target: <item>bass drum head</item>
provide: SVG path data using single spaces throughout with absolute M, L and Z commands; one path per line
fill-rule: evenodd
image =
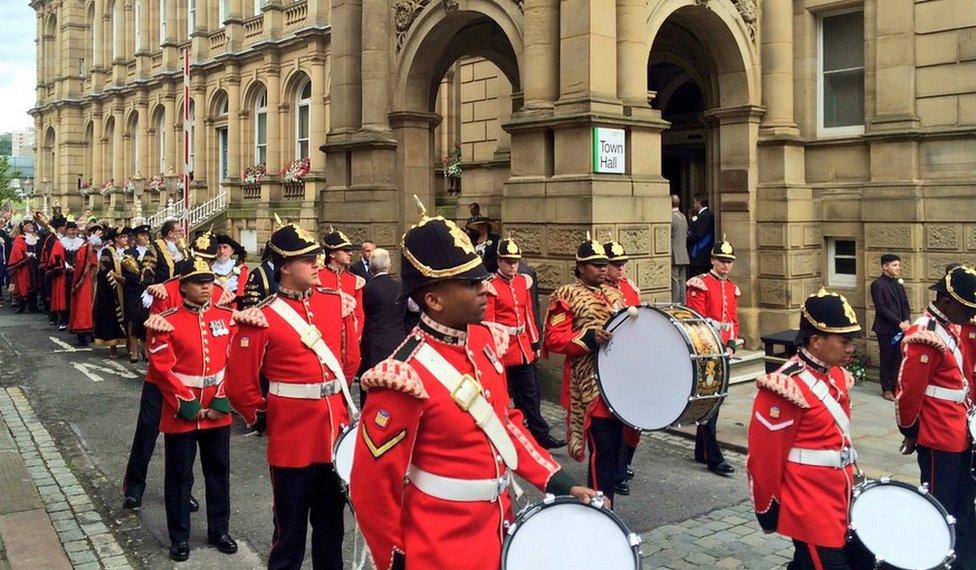
M 335 442 L 333 462 L 334 469 L 341 480 L 347 485 L 349 484 L 355 451 L 355 445 L 358 435 L 358 423 L 345 428 Z
M 540 503 L 529 507 L 519 516 L 506 540 L 502 557 L 502 570 L 634 570 L 638 568 L 639 559 L 636 546 L 631 546 L 629 532 L 620 520 L 610 511 L 582 504 L 576 498 L 560 498 L 550 505 Z
M 652 307 L 640 306 L 636 318 L 629 317 L 626 310 L 615 315 L 606 326 L 607 330 L 613 329 L 611 341 L 597 352 L 597 369 L 599 386 L 604 399 L 615 415 L 629 426 L 644 430 L 656 430 L 665 428 L 676 422 L 688 405 L 693 386 L 693 371 L 688 342 L 667 314 Z
M 930 497 L 921 494 L 916 488 L 897 482 L 878 483 L 870 482 L 855 497 L 851 506 L 850 522 L 859 543 L 875 557 L 896 568 L 909 569 L 930 569 L 942 567 L 954 546 L 954 532 L 946 517 L 945 511 Z

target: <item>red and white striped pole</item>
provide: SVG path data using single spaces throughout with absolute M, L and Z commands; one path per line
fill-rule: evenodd
M 190 167 L 190 133 L 188 127 L 190 119 L 190 49 L 188 45 L 183 51 L 183 172 L 182 176 L 183 184 L 183 192 L 182 201 L 183 205 L 182 218 L 182 226 L 184 234 L 189 241 L 189 226 L 188 213 L 189 209 Z

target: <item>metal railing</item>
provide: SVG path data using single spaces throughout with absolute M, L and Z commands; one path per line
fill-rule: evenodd
M 194 207 L 186 212 L 189 227 L 192 229 L 211 220 L 228 209 L 228 191 L 222 188 L 217 195 L 202 204 Z M 183 202 L 174 202 L 168 199 L 166 207 L 147 219 L 147 223 L 154 229 L 160 228 L 167 219 L 182 219 L 184 211 Z

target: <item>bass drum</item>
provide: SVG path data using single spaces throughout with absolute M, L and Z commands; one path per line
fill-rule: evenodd
M 509 527 L 502 554 L 502 570 L 635 570 L 640 569 L 639 536 L 632 533 L 612 511 L 602 508 L 602 501 L 596 500 L 601 506 L 583 504 L 577 498 L 548 495 L 541 501 L 526 507 Z
M 352 469 L 355 452 L 355 446 L 358 435 L 358 421 L 350 426 L 346 426 L 336 440 L 333 449 L 333 466 L 341 481 L 348 487 Z
M 676 425 L 686 425 L 707 420 L 725 398 L 728 388 L 728 361 L 720 338 L 712 326 L 697 312 L 679 305 L 645 305 L 620 310 L 608 320 L 605 329 L 612 333 L 612 340 L 597 351 L 596 362 L 599 390 L 612 413 L 628 426 L 641 430 L 657 430 Z
M 926 489 L 884 478 L 878 480 L 865 480 L 854 487 L 849 519 L 850 531 L 850 553 L 859 566 L 887 568 L 902 570 L 932 570 L 947 567 L 954 559 L 955 530 L 954 522 L 943 507 Z

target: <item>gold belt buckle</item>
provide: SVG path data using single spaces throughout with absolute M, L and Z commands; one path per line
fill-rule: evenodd
M 301 336 L 301 342 L 310 348 L 314 348 L 315 344 L 322 339 L 321 331 L 313 325 L 310 325 Z
M 461 378 L 461 382 L 451 392 L 452 399 L 465 411 L 469 411 L 470 407 L 474 404 L 481 392 L 481 387 L 479 382 L 474 378 L 468 374 L 464 374 Z

